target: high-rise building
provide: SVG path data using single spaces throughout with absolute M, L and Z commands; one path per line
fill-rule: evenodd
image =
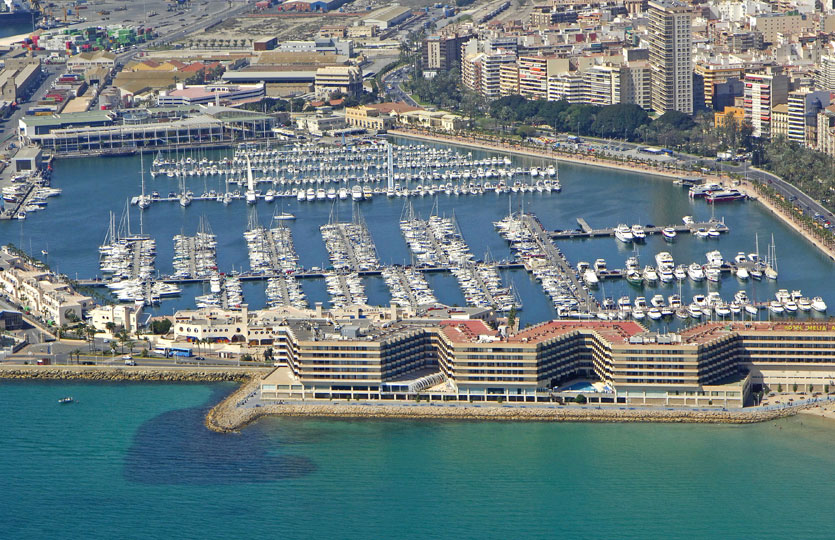
M 820 88 L 831 91 L 835 91 L 835 56 L 823 55 L 818 63 L 815 83 L 818 88 Z
M 771 139 L 772 110 L 775 105 L 787 103 L 788 89 L 788 78 L 784 75 L 774 72 L 769 73 L 747 73 L 744 78 L 744 98 L 745 120 L 753 127 L 752 136 Z
M 619 103 L 633 103 L 638 105 L 647 110 L 651 109 L 651 70 L 647 61 L 633 61 L 621 67 L 621 77 Z
M 551 101 L 566 101 L 569 103 L 586 103 L 589 95 L 589 86 L 588 81 L 584 74 L 576 71 L 572 72 L 568 71 L 549 75 L 547 100 Z
M 689 114 L 693 113 L 693 96 L 692 39 L 691 23 L 692 11 L 689 5 L 669 0 L 649 1 L 649 24 L 650 64 L 652 71 L 652 109 L 659 113 L 675 110 Z
M 498 99 L 501 95 L 501 72 L 502 66 L 511 64 L 515 66 L 516 56 L 513 52 L 500 51 L 495 53 L 480 53 L 465 56 L 462 61 L 462 81 L 465 87 L 478 93 L 488 99 Z
M 829 105 L 830 91 L 822 90 L 815 91 L 808 89 L 799 89 L 788 93 L 787 101 L 788 107 L 788 138 L 804 146 L 812 146 L 816 144 L 817 135 L 816 133 L 818 112 Z
M 733 64 L 729 65 L 706 62 L 699 62 L 693 67 L 698 81 L 702 84 L 704 100 L 704 107 L 711 109 L 716 109 L 714 101 L 715 84 L 725 82 L 730 79 L 740 79 L 744 71 L 742 64 Z
M 430 36 L 424 39 L 422 46 L 422 67 L 425 72 L 437 72 L 449 70 L 461 61 L 461 46 L 473 37 L 469 34 L 453 34 L 451 35 L 442 35 Z
M 519 95 L 519 69 L 517 63 L 512 63 L 510 64 L 502 64 L 500 67 L 500 95 L 504 96 L 511 95 Z
M 568 60 L 542 56 L 522 56 L 518 58 L 519 74 L 519 94 L 531 99 L 540 99 L 544 100 L 548 99 L 548 80 L 549 74 L 568 70 Z

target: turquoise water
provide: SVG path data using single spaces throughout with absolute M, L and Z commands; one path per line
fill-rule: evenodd
M 680 224 L 682 216 L 693 215 L 698 220 L 710 219 L 713 208 L 701 200 L 689 200 L 685 190 L 666 179 L 629 172 L 566 164 L 559 166 L 563 192 L 514 196 L 489 194 L 479 197 L 437 196 L 438 213 L 455 216 L 475 257 L 510 258 L 508 244 L 495 232 L 492 222 L 507 215 L 509 207 L 534 212 L 548 229 L 576 229 L 576 218 L 584 218 L 593 226 L 613 226 L 619 223 Z M 61 196 L 50 200 L 48 210 L 30 214 L 26 220 L 0 222 L 0 240 L 14 242 L 35 254 L 47 249 L 49 265 L 74 277 L 88 278 L 98 274 L 98 246 L 106 235 L 109 210 L 121 215 L 126 199 L 140 193 L 139 156 L 56 161 L 52 184 L 65 190 Z M 751 202 L 716 206 L 715 217 L 724 219 L 731 232 L 718 240 L 702 240 L 681 234 L 673 245 L 653 236 L 637 252 L 643 264 L 654 264 L 655 253 L 670 250 L 677 263 L 706 262 L 705 253 L 717 249 L 730 261 L 739 251 L 754 252 L 757 234 L 762 255 L 774 234 L 781 277 L 777 282 L 741 282 L 727 275 L 720 284 L 683 282 L 682 296 L 688 303 L 694 295 L 717 289 L 727 301 L 742 287 L 754 301 L 770 300 L 778 288 L 802 290 L 809 297 L 820 295 L 831 306 L 835 306 L 835 292 L 828 278 L 835 270 L 835 264 L 758 204 Z M 248 269 L 248 257 L 242 233 L 247 228 L 248 210 L 243 200 L 224 206 L 218 202 L 196 201 L 185 210 L 175 203 L 156 203 L 144 213 L 144 229 L 157 240 L 157 271 L 172 273 L 173 235 L 183 232 L 194 235 L 201 215 L 205 215 L 218 238 L 218 264 L 221 271 Z M 260 221 L 267 225 L 274 210 L 286 210 L 299 217 L 289 224 L 302 266 L 327 266 L 327 253 L 318 228 L 335 213 L 347 220 L 352 212 L 351 203 L 298 203 L 295 199 L 257 204 Z M 410 263 L 410 254 L 398 227 L 405 201 L 383 197 L 359 205 L 383 263 Z M 612 238 L 557 242 L 571 263 L 606 258 L 609 268 L 622 268 L 632 249 Z M 525 305 L 519 317 L 523 324 L 552 319 L 556 313 L 538 283 L 523 269 L 503 272 L 506 281 L 515 286 Z M 595 294 L 601 297 L 670 295 L 679 291 L 675 283 L 637 289 L 624 282 L 606 282 Z M 440 302 L 463 305 L 464 299 L 454 278 L 447 274 L 427 277 Z M 182 297 L 165 301 L 153 311 L 169 314 L 176 309 L 194 307 L 193 296 L 204 293 L 201 285 L 186 286 Z M 366 285 L 370 302 L 388 305 L 391 296 L 380 278 L 367 278 Z M 253 309 L 265 306 L 264 282 L 251 282 L 244 285 L 244 297 Z M 329 303 L 324 281 L 302 280 L 309 301 Z M 178 189 L 176 179 L 146 176 L 147 188 L 165 194 Z M 189 178 L 188 184 L 197 194 L 207 189 L 222 189 L 218 179 Z M 427 217 L 436 201 L 435 197 L 410 198 L 416 212 Z M 514 157 L 515 166 L 543 165 L 543 160 Z M 133 206 L 131 216 L 134 231 L 139 228 L 139 211 Z M 476 158 L 489 154 L 475 151 Z
M 443 421 L 336 421 L 270 418 L 262 420 L 239 435 L 215 435 L 202 426 L 202 415 L 231 385 L 0 383 L 0 408 L 5 415 L 0 464 L 0 521 L 3 539 L 68 538 L 511 538 L 534 537 L 665 538 L 828 538 L 833 526 L 835 424 L 807 417 L 750 426 L 504 423 Z M 78 403 L 59 406 L 57 398 L 72 394 Z

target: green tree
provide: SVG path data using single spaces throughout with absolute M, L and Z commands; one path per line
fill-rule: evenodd
M 163 335 L 167 334 L 170 330 L 172 326 L 172 321 L 166 318 L 155 320 L 151 322 L 151 330 L 153 334 L 159 335 Z
M 590 129 L 594 135 L 606 138 L 623 138 L 633 141 L 637 136 L 637 129 L 649 123 L 649 116 L 645 110 L 636 104 L 617 104 L 603 107 L 595 114 L 595 119 Z
M 583 394 L 579 394 L 574 398 L 574 402 L 578 404 L 585 404 L 587 403 L 587 399 Z

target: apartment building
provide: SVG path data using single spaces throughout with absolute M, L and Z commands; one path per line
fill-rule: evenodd
M 831 91 L 835 91 L 835 56 L 823 55 L 818 62 L 815 80 L 815 87 Z
M 540 56 L 520 56 L 518 60 L 519 86 L 519 94 L 530 99 L 548 99 L 548 75 L 568 71 L 568 60 L 554 57 Z
M 471 39 L 472 35 L 468 33 L 430 36 L 423 40 L 421 51 L 422 59 L 422 65 L 424 72 L 434 72 L 445 71 L 460 63 L 462 59 L 461 54 L 461 48 L 463 44 Z
M 716 85 L 722 83 L 726 82 L 730 79 L 742 79 L 745 67 L 740 64 L 733 64 L 729 65 L 706 62 L 699 62 L 694 65 L 695 80 L 696 84 L 700 85 L 704 101 L 704 106 L 709 109 L 715 109 L 714 97 Z
M 647 110 L 651 110 L 652 88 L 652 72 L 648 61 L 633 61 L 621 67 L 620 98 L 618 103 L 631 103 L 636 104 Z
M 500 65 L 500 95 L 503 96 L 519 94 L 519 68 L 517 63 L 510 64 L 504 64 Z
M 794 35 L 814 30 L 815 24 L 811 17 L 807 18 L 804 14 L 794 13 L 764 13 L 750 17 L 749 22 L 750 28 L 761 33 L 765 42 L 776 43 L 780 35 L 788 37 Z
M 583 73 L 577 71 L 571 72 L 566 71 L 554 74 L 548 77 L 548 101 L 555 101 L 563 100 L 573 104 L 577 104 L 586 103 L 589 95 L 589 85 L 588 80 Z
M 692 10 L 689 5 L 673 0 L 649 1 L 649 22 L 648 31 L 650 48 L 649 61 L 652 72 L 652 109 L 659 113 L 674 110 L 692 114 L 693 106 L 692 31 L 691 26 Z
M 503 66 L 516 63 L 516 55 L 511 52 L 499 51 L 494 53 L 480 53 L 466 56 L 462 61 L 462 81 L 464 86 L 480 94 L 488 99 L 498 99 L 501 95 L 501 71 Z
M 4 247 L 0 253 L 0 290 L 14 303 L 20 306 L 29 313 L 57 326 L 83 320 L 88 310 L 94 306 L 93 298 L 77 293 L 64 278 L 46 269 L 39 268 Z
M 826 90 L 797 89 L 788 93 L 787 99 L 788 127 L 787 137 L 791 140 L 805 146 L 814 147 L 817 141 L 817 116 L 819 112 L 830 105 L 830 92 Z
M 753 128 L 752 134 L 756 137 L 771 138 L 771 124 L 772 120 L 771 113 L 775 105 L 787 103 L 789 82 L 786 76 L 777 71 L 762 73 L 746 73 L 744 77 L 744 96 L 743 100 L 745 111 L 745 119 Z
M 771 111 L 771 115 L 770 138 L 776 138 L 781 136 L 788 138 L 789 134 L 789 107 L 787 103 L 783 103 L 774 106 Z

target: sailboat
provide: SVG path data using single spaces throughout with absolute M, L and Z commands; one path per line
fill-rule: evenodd
M 772 280 L 776 280 L 778 276 L 776 257 L 776 246 L 775 246 L 773 234 L 772 235 L 772 240 L 770 245 L 765 268 L 764 270 L 764 274 L 767 278 Z
M 257 196 L 254 187 L 254 180 L 252 171 L 251 162 L 248 153 L 247 156 L 247 181 L 246 202 L 251 205 L 257 203 Z
M 151 203 L 150 198 L 146 195 L 145 190 L 144 169 L 144 165 L 143 154 L 144 153 L 140 152 L 140 159 L 141 181 L 141 194 L 137 202 L 140 209 L 145 209 L 149 207 Z

